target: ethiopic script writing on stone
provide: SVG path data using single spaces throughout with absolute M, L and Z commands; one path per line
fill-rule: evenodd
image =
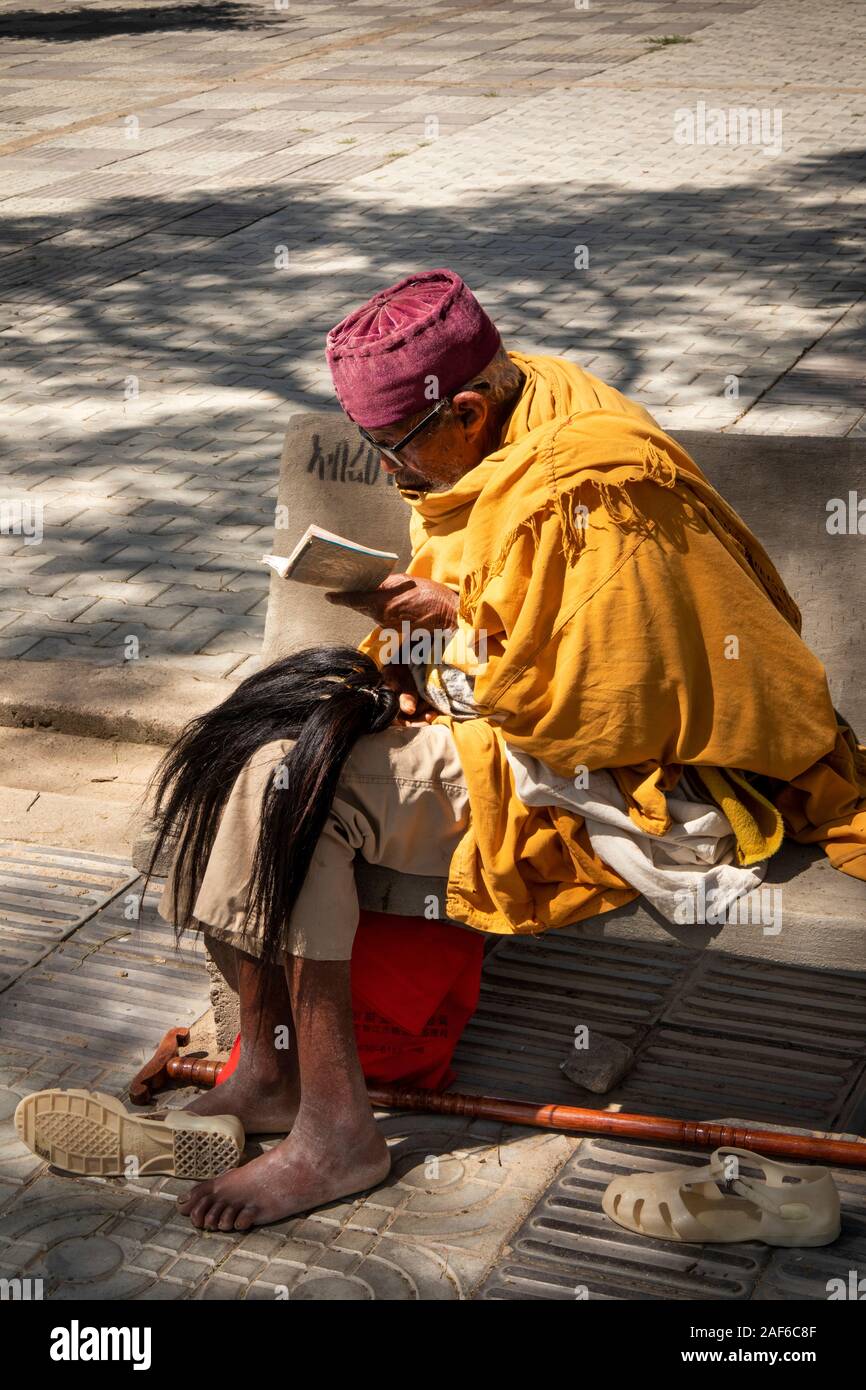
M 307 474 L 315 474 L 323 481 L 376 484 L 382 471 L 379 455 L 368 445 L 362 441 L 352 450 L 347 442 L 342 442 L 326 453 L 322 448 L 319 434 L 314 434 L 312 440 L 312 450 L 307 466 Z M 387 485 L 394 485 L 393 477 L 387 474 L 381 474 Z

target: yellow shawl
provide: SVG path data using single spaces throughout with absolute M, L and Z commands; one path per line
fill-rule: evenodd
M 559 808 L 524 807 L 515 795 L 503 741 L 570 776 L 601 768 L 613 770 L 636 824 L 653 834 L 669 828 L 664 793 L 675 786 L 683 763 L 706 769 L 708 791 L 750 823 L 751 849 L 737 830 L 743 863 L 778 846 L 777 813 L 735 770 L 757 775 L 796 839 L 823 842 L 835 866 L 866 879 L 866 756 L 834 714 L 823 668 L 799 638 L 800 615 L 763 548 L 689 457 L 640 407 L 564 360 L 513 355 L 527 381 L 499 448 L 444 494 L 405 494 L 413 510 L 411 574 L 437 579 L 459 593 L 459 632 L 446 658 L 472 674 L 482 718 L 449 722 L 467 775 L 472 823 L 451 862 L 447 914 L 478 928 L 501 933 L 537 932 L 611 909 L 637 895 L 594 854 L 580 816 Z M 374 632 L 364 645 L 375 655 L 379 644 Z

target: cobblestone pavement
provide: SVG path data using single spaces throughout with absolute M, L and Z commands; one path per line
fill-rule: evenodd
M 169 1178 L 89 1179 L 66 1176 L 48 1166 L 18 1142 L 11 1117 L 21 1096 L 51 1086 L 95 1088 L 121 1096 L 168 1026 L 190 1024 L 206 1007 L 209 986 L 199 950 L 188 941 L 176 952 L 171 931 L 155 912 L 156 889 L 141 903 L 141 880 L 122 859 L 4 842 L 0 854 L 0 1279 L 40 1280 L 47 1300 L 176 1299 L 503 1299 L 540 1298 L 826 1299 L 828 1278 L 843 1278 L 866 1259 L 866 1172 L 836 1170 L 844 1217 L 840 1241 L 820 1250 L 773 1250 L 759 1244 L 675 1247 L 622 1232 L 601 1212 L 601 1193 L 612 1177 L 629 1170 L 705 1162 L 706 1154 L 605 1139 L 588 1139 L 464 1118 L 416 1114 L 379 1116 L 394 1159 L 391 1177 L 378 1189 L 248 1234 L 201 1234 L 176 1211 L 175 1199 L 189 1185 Z M 461 1091 L 702 1119 L 742 1116 L 749 1123 L 863 1134 L 866 1116 L 866 973 L 773 964 L 675 944 L 589 940 L 576 927 L 535 939 L 501 939 L 485 961 L 480 1003 L 454 1058 Z M 575 1021 L 632 1049 L 635 1061 L 621 1083 L 602 1099 L 566 1081 L 559 1066 L 574 1046 Z M 189 1091 L 165 1095 L 171 1105 L 184 1104 Z
M 519 0 L 498 4 L 220 0 L 207 4 L 33 4 L 17 9 L 11 1 L 0 14 L 5 69 L 0 90 L 3 412 L 0 657 L 121 662 L 131 654 L 197 675 L 239 676 L 260 649 L 267 583 L 258 559 L 268 542 L 281 436 L 291 409 L 329 402 L 321 345 L 328 326 L 370 290 L 416 267 L 451 263 L 467 277 L 516 346 L 570 355 L 645 401 L 668 426 L 843 435 L 866 428 L 857 341 L 864 325 L 864 290 L 853 226 L 866 124 L 866 12 L 859 0 L 829 0 L 819 12 L 802 0 Z

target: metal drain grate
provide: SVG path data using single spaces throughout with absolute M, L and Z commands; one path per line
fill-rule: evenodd
M 511 1242 L 510 1253 L 500 1258 L 476 1296 L 485 1299 L 656 1299 L 745 1300 L 753 1294 L 760 1272 L 769 1260 L 769 1250 L 758 1243 L 713 1246 L 677 1244 L 633 1235 L 608 1219 L 601 1209 L 602 1192 L 615 1177 L 636 1171 L 653 1171 L 691 1163 L 698 1168 L 707 1161 L 708 1153 L 633 1145 L 598 1139 L 584 1140 Z
M 856 1086 L 848 1097 L 837 1121 L 837 1127 L 861 1136 L 866 1136 L 866 1068 L 864 1072 Z
M 662 1022 L 693 1030 L 705 1030 L 765 1043 L 777 1042 L 811 1052 L 866 1056 L 866 947 L 864 943 L 864 973 L 836 972 L 745 960 L 724 954 L 705 956 L 680 996 L 665 1010 Z
M 459 1090 L 484 1090 L 505 1096 L 580 1104 L 584 1093 L 562 1076 L 559 1067 L 572 1045 L 575 1025 L 584 1024 L 635 1048 L 662 1012 L 696 959 L 696 953 L 673 947 L 588 941 L 561 931 L 537 938 L 507 939 L 485 958 L 479 1006 L 462 1037 L 455 1056 Z
M 834 1128 L 843 1122 L 848 1101 L 866 1061 L 866 975 L 813 970 L 749 961 L 723 955 L 702 958 L 639 1050 L 635 1063 L 620 1089 L 610 1097 L 626 1109 L 659 1111 L 693 1119 L 735 1110 L 754 1121 Z
M 172 963 L 154 964 L 99 951 L 82 957 L 72 946 L 63 945 L 16 983 L 4 994 L 0 1030 L 0 1039 L 9 1046 L 33 1049 L 48 1046 L 62 1052 L 64 1056 L 96 1058 L 109 1062 L 121 1057 L 149 1056 L 162 1033 L 171 1026 L 189 1024 L 203 1013 L 209 1002 L 207 972 Z
M 27 938 L 20 938 L 13 932 L 0 929 L 0 993 L 4 990 L 52 949 L 51 943 Z
M 843 1211 L 842 1234 L 834 1244 L 812 1250 L 775 1250 L 758 1242 L 694 1245 L 650 1239 L 628 1232 L 608 1219 L 600 1207 L 603 1192 L 613 1178 L 638 1171 L 655 1171 L 686 1165 L 700 1167 L 707 1162 L 709 1152 L 642 1145 L 638 1148 L 608 1139 L 585 1139 L 532 1212 L 475 1296 L 484 1299 L 570 1299 L 667 1300 L 828 1299 L 828 1279 L 850 1280 L 850 1271 L 866 1269 L 866 1173 L 844 1169 L 833 1169 Z
M 604 1099 L 617 1102 L 623 1110 L 661 1112 L 684 1118 L 699 1119 L 733 1109 L 748 1116 L 750 1120 L 833 1128 L 845 1099 L 863 1067 L 863 1060 L 780 1043 L 771 1046 L 724 1037 L 721 1033 L 694 1034 L 662 1027 L 653 1031 L 620 1089 Z
M 168 1027 L 190 1023 L 204 1013 L 209 1001 L 209 984 L 201 947 L 193 944 L 184 957 L 173 951 L 173 929 L 155 914 L 157 891 L 147 895 L 138 922 L 125 919 L 125 897 L 136 898 L 136 890 L 112 903 L 5 991 L 0 1010 L 0 1038 L 8 1047 L 52 1052 L 64 1058 L 109 1063 L 119 1059 L 140 1062 L 150 1055 L 157 1040 Z M 129 882 L 140 884 L 137 874 Z
M 24 938 L 45 941 L 61 941 L 138 876 L 135 870 L 123 860 L 89 853 L 55 849 L 4 841 L 0 846 L 0 931 L 7 940 Z
M 154 961 L 162 960 L 204 965 L 205 956 L 201 934 L 188 932 L 176 943 L 174 928 L 159 915 L 157 908 L 163 889 L 162 880 L 154 880 L 142 900 L 143 878 L 138 878 L 124 892 L 90 920 L 75 935 L 76 944 L 95 946 Z

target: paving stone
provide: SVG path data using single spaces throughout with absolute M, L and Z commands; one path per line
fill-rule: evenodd
M 94 1236 L 89 1238 L 76 1237 L 62 1241 L 52 1247 L 45 1259 L 44 1266 L 49 1274 L 59 1280 L 79 1280 L 102 1279 L 116 1271 L 123 1261 L 123 1250 L 117 1243 L 104 1237 Z
M 130 1259 L 130 1268 L 154 1275 L 161 1275 L 173 1262 L 172 1256 L 168 1252 L 153 1248 L 138 1250 Z
M 365 295 L 435 255 L 463 272 L 498 319 L 509 345 L 570 356 L 648 404 L 665 426 L 842 435 L 861 429 L 862 290 L 853 235 L 865 117 L 856 86 L 866 53 L 862 5 L 829 0 L 815 44 L 813 15 L 776 0 L 658 10 L 517 0 L 504 11 L 457 10 L 447 26 L 394 0 L 341 10 L 321 0 L 293 12 L 303 59 L 279 17 L 263 11 L 250 23 L 199 11 L 188 29 L 162 34 L 147 14 L 147 73 L 142 77 L 140 35 L 117 33 L 98 64 L 88 26 L 114 24 L 111 0 L 67 13 L 38 0 L 5 45 L 15 72 L 0 138 L 8 150 L 0 292 L 4 306 L 4 496 L 26 487 L 46 503 L 46 538 L 38 548 L 6 535 L 0 655 L 118 665 L 127 633 L 140 637 L 143 659 L 233 681 L 257 667 L 267 580 L 262 570 L 285 420 L 294 409 L 334 405 L 321 346 L 327 328 Z M 7 1116 L 16 1095 L 51 1084 L 98 1086 L 118 1094 L 163 1027 L 203 1008 L 208 985 L 192 941 L 176 952 L 150 898 L 137 924 L 124 915 L 131 876 L 100 900 L 89 877 L 52 863 L 11 886 L 0 946 L 8 988 L 0 1012 L 0 1266 L 45 1269 L 54 1298 L 451 1299 L 470 1296 L 551 1182 L 552 1226 L 486 1283 L 483 1297 L 573 1297 L 573 1258 L 583 1259 L 597 1297 L 657 1296 L 661 1275 L 684 1297 L 793 1297 L 863 1255 L 855 1186 L 838 1252 L 717 1252 L 701 1267 L 637 1248 L 618 1255 L 597 1224 L 598 1164 L 634 1162 L 580 1145 L 563 1207 L 558 1206 L 575 1140 L 478 1122 L 395 1115 L 381 1120 L 396 1158 L 393 1177 L 377 1191 L 248 1235 L 200 1236 L 175 1213 L 180 1181 L 93 1182 L 50 1174 L 18 1145 Z M 558 1069 L 580 1024 L 637 1057 L 611 1104 L 717 1114 L 736 1097 L 757 1117 L 852 1125 L 865 1114 L 861 980 L 824 980 L 830 1009 L 805 977 L 671 952 L 581 944 L 578 933 L 530 946 L 501 942 L 486 963 L 481 1003 L 456 1058 L 463 1089 L 574 1102 L 579 1096 Z M 675 144 L 674 113 L 699 101 L 784 109 L 783 150 Z M 674 27 L 694 42 L 660 49 L 646 39 Z M 126 109 L 136 92 L 137 140 L 107 110 Z M 580 1204 L 581 1235 L 571 1241 L 572 1197 Z M 588 246 L 588 269 L 575 271 L 575 245 Z M 288 268 L 276 270 L 275 247 L 286 245 Z
M 10 1116 L 0 1126 L 0 1177 L 5 1185 L 18 1184 L 26 1184 L 44 1166 L 42 1160 L 30 1152 L 20 1144 Z M 14 1096 L 15 1106 L 25 1093 L 23 1086 L 21 1093 Z
M 204 1286 L 199 1295 L 202 1300 L 225 1301 L 242 1298 L 246 1292 L 247 1285 L 243 1279 L 233 1279 L 222 1272 L 210 1278 Z
M 14 572 L 33 576 L 25 606 L 47 623 L 49 598 L 55 621 L 68 622 L 81 578 L 104 612 L 142 621 L 150 658 L 228 678 L 243 670 L 263 626 L 260 612 L 233 650 L 214 632 L 212 656 L 172 642 L 168 619 L 117 590 L 148 585 L 236 590 L 236 545 L 256 519 L 226 520 L 246 495 L 240 477 L 221 474 L 222 522 L 213 527 L 188 494 L 164 495 L 159 470 L 186 462 L 231 459 L 245 432 L 270 441 L 247 474 L 263 496 L 274 484 L 286 410 L 332 401 L 321 346 L 327 326 L 365 293 L 422 259 L 430 245 L 464 272 L 497 314 L 511 341 L 573 356 L 648 402 L 665 425 L 846 434 L 863 417 L 856 356 L 858 286 L 853 238 L 845 237 L 858 171 L 864 117 L 851 86 L 865 53 L 862 9 L 852 0 L 833 0 L 822 12 L 822 43 L 815 46 L 812 21 L 778 0 L 748 0 L 734 11 L 719 0 L 676 17 L 517 0 L 504 23 L 471 9 L 443 35 L 423 14 L 387 0 L 343 17 L 329 4 L 295 17 L 310 53 L 283 47 L 265 78 L 246 79 L 286 23 L 277 13 L 230 32 L 232 51 L 211 62 L 196 27 L 153 39 L 151 81 L 142 89 L 134 36 L 117 34 L 95 90 L 91 40 L 72 22 L 61 52 L 30 56 L 23 33 L 6 39 L 16 73 L 6 123 L 6 206 L 32 250 L 5 258 L 0 276 L 16 373 L 6 405 L 15 464 L 55 507 L 52 535 L 65 547 L 34 566 L 22 545 L 12 560 Z M 702 97 L 709 103 L 784 108 L 783 151 L 771 160 L 759 147 L 681 146 L 673 140 L 674 113 Z M 38 623 L 0 632 L 0 652 L 17 660 L 75 657 L 103 665 L 105 640 L 74 640 Z M 207 528 L 222 578 L 133 547 L 151 526 L 140 505 L 163 504 L 162 547 Z M 120 118 L 97 113 L 127 107 L 132 62 L 141 99 L 135 140 Z M 674 25 L 693 42 L 663 49 L 646 43 L 652 29 Z M 120 469 L 127 460 L 147 486 L 126 502 Z M 44 0 L 37 0 L 27 25 L 57 25 Z M 157 609 L 204 606 L 179 592 L 154 604 Z M 75 479 L 74 454 L 106 462 Z M 742 380 L 737 401 L 721 396 L 729 372 Z M 589 268 L 573 269 L 577 242 L 589 246 Z M 275 245 L 288 245 L 289 267 L 275 270 Z M 202 88 L 177 96 L 179 76 Z M 24 130 L 39 142 L 14 148 Z M 123 398 L 132 377 L 140 395 Z

